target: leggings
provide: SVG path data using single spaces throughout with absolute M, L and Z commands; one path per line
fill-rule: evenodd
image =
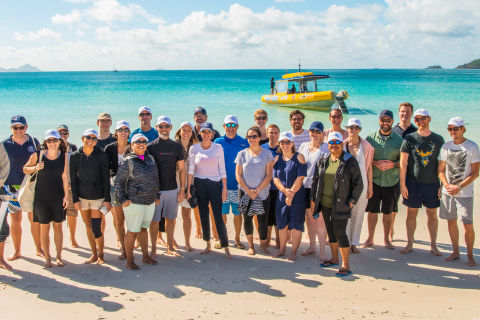
M 276 204 L 278 196 L 278 192 L 279 192 L 277 189 L 273 190 L 271 189 L 269 192 L 269 203 L 268 209 L 264 210 L 268 213 L 267 218 L 268 227 L 275 226 L 276 226 Z
M 4 218 L 3 220 L 5 221 L 0 221 L 0 242 L 4 242 L 7 238 L 9 235 L 9 226 L 7 222 L 7 217 L 8 213 L 6 213 Z M 1 204 L 1 200 L 0 202 Z
M 350 247 L 349 241 L 348 237 L 346 233 L 346 227 L 349 219 L 335 219 L 331 214 L 333 209 L 325 207 L 322 207 L 322 213 L 326 228 L 330 244 L 331 243 L 338 243 L 340 248 L 345 248 Z
M 266 240 L 267 238 L 268 225 L 267 221 L 268 217 L 268 212 L 270 200 L 268 197 L 263 202 L 264 214 L 256 215 L 258 223 L 258 231 L 260 240 Z M 247 236 L 253 234 L 253 216 L 248 215 L 248 213 L 243 214 L 244 220 L 244 231 Z M 240 200 L 244 196 L 245 192 L 240 189 Z
M 201 221 L 203 237 L 203 241 L 210 241 L 210 227 L 209 204 L 210 203 L 212 210 L 217 231 L 220 241 L 221 247 L 228 247 L 228 237 L 226 227 L 222 215 L 222 186 L 220 181 L 213 181 L 209 179 L 194 178 L 195 191 L 198 198 L 198 207 Z

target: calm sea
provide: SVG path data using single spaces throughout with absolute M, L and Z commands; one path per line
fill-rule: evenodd
M 207 109 L 210 121 L 222 132 L 221 123 L 226 114 L 236 114 L 240 120 L 240 132 L 243 136 L 246 129 L 253 124 L 253 111 L 258 108 L 265 108 L 269 114 L 269 122 L 278 124 L 283 131 L 289 129 L 288 115 L 291 109 L 263 105 L 260 100 L 261 95 L 270 92 L 270 77 L 280 78 L 286 70 L 226 70 L 222 71 L 138 71 L 102 72 L 52 72 L 30 73 L 0 73 L 0 122 L 2 139 L 10 134 L 9 122 L 12 115 L 21 114 L 27 118 L 30 133 L 42 139 L 44 131 L 65 122 L 71 129 L 71 140 L 77 143 L 84 129 L 95 126 L 98 113 L 105 111 L 111 113 L 115 121 L 123 119 L 130 121 L 133 128 L 138 127 L 137 110 L 142 104 L 152 107 L 154 118 L 160 115 L 169 115 L 172 119 L 175 129 L 183 121 L 193 121 L 193 111 L 196 106 L 202 106 Z M 391 109 L 397 114 L 399 102 L 409 101 L 417 108 L 426 108 L 432 113 L 432 128 L 447 138 L 446 123 L 451 116 L 462 116 L 467 121 L 469 137 L 480 142 L 480 130 L 478 110 L 480 110 L 480 70 L 376 70 L 304 70 L 327 75 L 331 78 L 318 81 L 324 90 L 347 90 L 351 96 L 346 102 L 350 110 L 348 117 L 357 117 L 362 120 L 364 128 L 360 135 L 364 136 L 377 128 L 377 114 L 384 109 Z M 328 125 L 328 114 L 323 112 L 306 111 L 306 126 L 317 119 Z

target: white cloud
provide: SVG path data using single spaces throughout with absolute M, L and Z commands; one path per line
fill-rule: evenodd
M 57 13 L 57 14 L 51 17 L 51 21 L 55 24 L 59 24 L 72 25 L 72 24 L 80 22 L 82 19 L 82 14 L 79 10 L 75 9 L 73 9 L 71 13 L 63 15 Z
M 33 41 L 43 39 L 61 39 L 61 34 L 53 31 L 47 28 L 43 28 L 35 32 L 29 32 L 25 34 L 17 33 L 14 34 L 14 39 L 20 41 Z

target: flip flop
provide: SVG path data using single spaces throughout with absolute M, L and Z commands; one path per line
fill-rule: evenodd
M 215 249 L 222 249 L 222 247 L 220 243 L 216 243 L 214 246 Z
M 339 271 L 334 274 L 338 277 L 345 277 L 353 273 L 352 272 L 351 270 L 341 269 Z
M 340 264 L 330 261 L 326 261 L 322 263 L 321 262 L 320 266 L 325 268 L 326 267 L 336 266 Z

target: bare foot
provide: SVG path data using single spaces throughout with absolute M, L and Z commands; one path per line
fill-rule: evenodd
M 281 251 L 279 250 L 275 252 L 272 256 L 273 258 L 277 258 L 278 257 L 283 256 L 285 255 L 285 251 Z
M 97 262 L 98 258 L 98 256 L 96 255 L 92 255 L 89 259 L 84 262 L 86 264 L 91 264 Z
M 198 230 L 195 235 L 195 238 L 198 239 L 202 239 L 203 236 L 202 235 L 201 231 L 199 232 Z
M 135 250 L 136 249 L 140 247 L 140 243 L 137 239 L 134 246 Z
M 36 256 L 43 258 L 45 258 L 44 254 L 42 250 L 37 250 L 36 252 Z
M 452 253 L 452 254 L 445 258 L 444 260 L 447 261 L 452 261 L 460 259 L 460 254 L 458 253 Z
M 280 249 L 280 243 L 278 242 L 276 242 L 275 248 L 278 249 Z
M 255 255 L 255 250 L 253 248 L 249 248 L 247 252 L 247 254 L 251 255 Z
M 64 267 L 65 265 L 65 264 L 60 257 L 57 257 L 56 259 L 56 263 L 57 267 Z
M 13 269 L 2 257 L 0 260 L 0 268 L 6 270 L 11 270 Z
M 151 252 L 149 256 L 150 256 L 151 259 L 156 261 L 156 255 L 157 257 L 156 252 Z
M 13 261 L 21 257 L 21 253 L 20 252 L 16 252 L 12 254 L 6 259 L 9 261 Z
M 185 250 L 188 251 L 193 251 L 193 249 L 190 244 L 186 244 L 185 246 Z
M 228 247 L 226 247 L 225 250 L 225 252 L 227 259 L 233 259 L 233 257 L 230 252 Z
M 315 247 L 310 247 L 302 253 L 303 256 L 307 256 L 311 254 L 316 253 L 316 251 Z
M 118 257 L 119 260 L 122 260 L 126 259 L 126 253 L 124 252 L 122 252 Z
M 360 253 L 360 252 L 356 246 L 355 245 L 351 245 L 351 246 L 350 248 L 352 253 L 356 254 Z
M 75 241 L 77 240 L 72 240 L 71 243 L 71 247 L 74 248 L 79 248 L 79 246 L 77 242 Z
M 374 244 L 372 240 L 367 239 L 363 244 L 362 246 L 363 248 L 372 247 Z
M 265 247 L 267 248 L 270 247 L 270 240 L 267 240 L 265 243 Z
M 163 247 L 167 247 L 167 245 L 165 241 L 164 242 L 163 238 L 159 237 L 158 239 L 157 237 L 157 244 L 158 244 Z
M 395 249 L 395 248 L 391 242 L 389 241 L 391 240 L 385 240 L 384 242 L 385 248 L 392 250 Z
M 132 263 L 128 263 L 126 264 L 126 268 L 130 270 L 138 270 L 141 268 L 138 265 L 133 262 Z
M 267 246 L 265 245 L 266 246 L 261 246 L 261 249 L 264 254 L 266 254 L 270 255 L 270 251 L 269 251 Z
M 121 244 L 119 240 L 117 240 L 117 244 L 116 245 L 118 249 L 121 249 Z
M 407 245 L 407 246 L 399 252 L 402 254 L 407 254 L 413 251 L 413 249 L 411 245 Z
M 468 266 L 477 266 L 477 264 L 474 258 L 474 257 L 469 255 L 468 258 L 468 263 L 467 261 Z
M 296 255 L 291 254 L 287 259 L 287 260 L 292 261 L 298 260 L 297 259 L 297 255 L 295 254 Z
M 157 265 L 157 261 L 153 259 L 150 256 L 146 255 L 148 256 L 143 257 L 142 262 L 148 264 L 153 265 Z
M 179 247 L 176 241 L 174 239 L 173 243 L 173 247 L 176 251 L 177 249 L 178 251 Z
M 181 254 L 179 253 L 174 249 L 168 249 L 165 253 L 165 254 L 178 257 L 181 257 Z
M 324 262 L 328 260 L 328 258 L 325 254 L 321 255 L 323 254 L 319 254 L 317 257 L 318 260 L 322 262 Z
M 287 244 L 292 244 L 292 240 L 290 238 L 287 242 Z
M 208 245 L 205 249 L 200 252 L 200 254 L 204 255 L 209 253 L 211 251 L 211 247 L 209 246 Z
M 443 255 L 438 249 L 436 246 L 432 246 L 430 252 L 435 256 L 441 256 Z
M 99 254 L 98 261 L 97 259 L 97 264 L 102 265 L 105 263 L 104 256 L 103 254 Z
M 53 265 L 51 261 L 52 260 L 47 260 L 44 264 L 43 266 L 46 268 L 50 268 L 54 266 Z

